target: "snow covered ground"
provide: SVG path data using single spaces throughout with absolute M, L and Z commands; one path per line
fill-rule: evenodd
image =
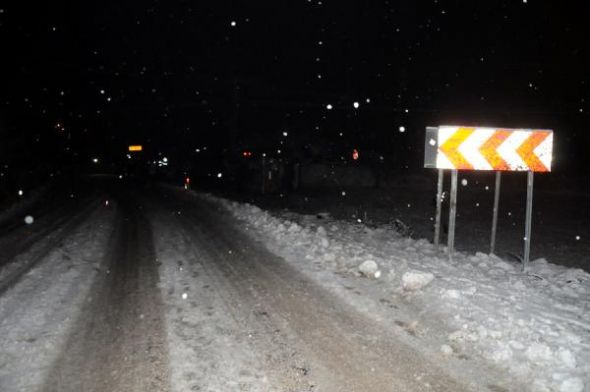
M 241 390 L 256 391 L 269 391 L 268 379 L 261 367 L 260 360 L 252 350 L 248 341 L 252 337 L 243 332 L 225 303 L 223 288 L 213 287 L 218 281 L 209 276 L 215 268 L 205 268 L 204 260 L 208 255 L 196 246 L 193 239 L 189 238 L 173 215 L 159 213 L 152 216 L 154 234 L 155 248 L 160 265 L 160 283 L 166 311 L 165 315 L 170 363 L 170 383 L 172 391 L 213 390 L 220 392 Z
M 50 234 L 0 269 L 0 281 L 7 290 L 0 298 L 0 391 L 26 391 L 39 390 L 57 357 L 61 352 L 67 338 L 69 330 L 74 323 L 93 279 L 101 268 L 101 263 L 112 227 L 113 214 L 111 210 L 101 208 L 94 211 L 90 216 L 84 215 L 80 225 L 64 225 Z M 23 267 L 28 271 L 13 285 L 9 286 L 4 284 L 6 280 L 13 279 L 14 273 Z
M 525 274 L 521 272 L 520 265 L 483 253 L 456 253 L 452 259 L 425 240 L 405 238 L 390 224 L 371 228 L 361 224 L 332 219 L 329 215 L 303 215 L 287 212 L 272 214 L 252 205 L 208 197 L 221 203 L 245 224 L 252 236 L 263 241 L 268 248 L 374 320 L 406 333 L 411 344 L 462 371 L 461 361 L 467 361 L 475 367 L 479 364 L 492 364 L 506 373 L 505 390 L 511 390 L 510 379 L 529 385 L 532 391 L 582 392 L 590 389 L 590 275 L 582 270 L 553 265 L 541 258 L 533 261 Z
M 143 200 L 138 196 L 137 225 L 149 223 L 153 236 L 138 236 L 133 244 L 125 233 L 118 235 L 120 246 L 111 243 L 117 217 L 125 219 L 119 203 L 81 204 L 62 221 L 46 218 L 7 234 L 0 242 L 0 252 L 14 247 L 15 239 L 34 236 L 34 242 L 5 260 L 0 271 L 0 391 L 42 390 L 48 374 L 53 374 L 82 309 L 91 299 L 90 286 L 103 273 L 115 274 L 104 266 L 106 254 L 121 248 L 125 257 L 150 244 L 153 237 L 153 263 L 157 263 L 160 281 L 149 286 L 162 295 L 163 311 L 167 348 L 161 360 L 172 390 L 258 391 L 313 390 L 314 385 L 343 385 L 355 376 L 361 391 L 369 385 L 384 385 L 407 374 L 409 381 L 428 390 L 454 390 L 458 388 L 436 388 L 421 367 L 435 367 L 452 380 L 471 380 L 475 390 L 522 391 L 525 384 L 534 392 L 590 392 L 590 275 L 582 270 L 553 265 L 542 259 L 535 259 L 525 274 L 518 264 L 482 253 L 457 252 L 452 259 L 423 239 L 415 240 L 400 234 L 400 225 L 334 219 L 327 213 L 308 215 L 284 211 L 270 213 L 255 206 L 199 194 L 171 189 Z M 388 338 L 411 346 L 411 358 L 417 358 L 419 371 L 393 375 L 391 369 L 407 369 L 402 360 L 384 360 Z M 375 357 L 384 366 L 373 373 L 363 361 Z M 359 323 L 346 330 L 348 319 Z

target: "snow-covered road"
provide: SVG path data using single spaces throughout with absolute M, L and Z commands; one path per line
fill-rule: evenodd
M 0 239 L 0 323 L 0 391 L 487 391 L 584 391 L 588 340 L 588 319 L 583 313 L 589 295 L 587 274 L 538 262 L 531 275 L 520 275 L 513 266 L 483 254 L 473 256 L 461 254 L 451 264 L 426 242 L 404 238 L 389 229 L 373 229 L 321 217 L 287 214 L 275 217 L 255 207 L 171 188 L 111 184 L 98 192 L 63 204 L 63 208 L 45 207 L 33 225 L 7 225 Z
M 48 376 L 44 391 L 166 391 L 168 367 L 167 351 L 164 333 L 162 301 L 158 283 L 159 279 L 154 252 L 150 225 L 136 196 L 126 192 L 118 192 L 114 195 L 116 215 L 106 251 L 99 269 L 101 273 L 95 279 L 61 353 Z
M 181 203 L 176 196 L 168 209 L 153 217 L 157 253 L 160 257 L 169 329 L 172 384 L 175 390 L 256 391 L 452 391 L 478 390 L 479 381 L 451 377 L 433 361 L 409 347 L 392 331 L 374 324 L 292 266 L 246 235 L 243 228 L 218 204 L 187 195 Z

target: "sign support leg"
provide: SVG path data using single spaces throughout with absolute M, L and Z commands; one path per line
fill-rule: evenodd
M 527 197 L 526 212 L 525 235 L 525 245 L 523 263 L 523 271 L 526 271 L 530 258 L 530 247 L 532 230 L 531 229 L 532 213 L 533 193 L 533 189 L 534 171 L 527 171 Z
M 434 239 L 434 244 L 437 250 L 438 249 L 440 241 L 441 214 L 442 200 L 442 194 L 444 175 L 444 170 L 439 168 L 438 173 L 437 189 L 436 200 L 436 209 Z
M 493 214 L 492 227 L 490 247 L 490 254 L 494 254 L 495 250 L 496 235 L 497 229 L 497 223 L 499 208 L 499 201 L 501 182 L 501 171 L 496 171 L 494 197 Z
M 455 168 L 451 172 L 451 184 L 449 216 L 448 241 L 448 250 L 449 258 L 453 259 L 452 258 L 454 250 L 455 224 L 456 218 L 457 196 L 457 190 L 458 172 Z
M 265 194 L 266 188 L 266 175 L 267 177 L 266 168 L 266 162 L 265 155 L 263 154 L 261 159 L 262 173 L 261 193 L 264 194 Z

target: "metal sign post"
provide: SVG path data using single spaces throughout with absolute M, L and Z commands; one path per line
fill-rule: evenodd
M 532 218 L 533 189 L 534 172 L 530 170 L 527 174 L 527 183 L 526 216 L 525 231 L 524 246 L 523 271 L 526 271 L 529 263 L 530 255 L 531 234 L 532 234 L 531 226 Z
M 490 254 L 494 254 L 495 250 L 496 235 L 497 227 L 497 223 L 499 208 L 499 201 L 501 181 L 501 171 L 496 171 L 494 194 L 493 216 L 492 223 L 492 228 L 490 246 Z
M 262 179 L 261 186 L 261 193 L 264 194 L 265 194 L 266 188 L 266 155 L 263 153 L 261 157 L 262 175 L 261 181 Z
M 435 229 L 434 238 L 434 246 L 438 249 L 440 241 L 441 214 L 442 200 L 442 194 L 444 175 L 444 170 L 440 169 L 439 168 L 438 172 L 436 203 Z
M 454 250 L 455 228 L 456 217 L 457 197 L 457 192 L 458 170 L 451 170 L 451 184 L 450 199 L 449 218 L 448 239 L 447 253 L 452 260 Z

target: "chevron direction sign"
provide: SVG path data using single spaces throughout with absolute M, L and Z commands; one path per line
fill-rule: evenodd
M 448 126 L 441 126 L 437 127 L 428 127 L 426 131 L 425 150 L 425 168 L 472 170 L 521 171 L 546 172 L 551 171 L 553 140 L 553 130 L 513 129 L 478 127 Z

